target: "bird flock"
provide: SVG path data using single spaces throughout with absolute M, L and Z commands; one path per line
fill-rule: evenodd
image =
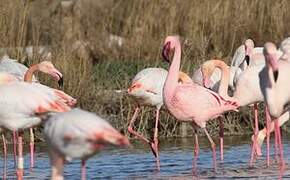
M 271 132 L 275 131 L 275 148 L 276 160 L 279 154 L 279 158 L 280 171 L 285 169 L 285 163 L 283 157 L 283 147 L 281 141 L 280 127 L 289 119 L 289 114 L 290 90 L 287 85 L 287 77 L 290 76 L 290 38 L 287 38 L 282 41 L 278 50 L 275 44 L 269 42 L 265 43 L 264 47 L 255 47 L 253 40 L 248 39 L 237 49 L 229 67 L 224 61 L 215 59 L 204 62 L 199 69 L 194 72 L 192 79 L 188 76 L 180 71 L 181 53 L 181 44 L 178 36 L 167 36 L 164 42 L 162 53 L 163 59 L 170 64 L 169 71 L 159 68 L 148 68 L 141 71 L 135 76 L 127 92 L 131 96 L 136 100 L 136 106 L 134 114 L 129 124 L 128 131 L 139 139 L 149 145 L 156 159 L 157 164 L 159 168 L 158 138 L 157 135 L 158 131 L 159 113 L 160 108 L 164 104 L 168 111 L 178 120 L 184 122 L 190 122 L 193 128 L 195 144 L 194 149 L 194 160 L 197 160 L 199 150 L 199 146 L 197 134 L 197 128 L 202 128 L 211 145 L 213 156 L 213 168 L 216 169 L 216 146 L 206 128 L 207 121 L 216 119 L 226 112 L 231 111 L 239 111 L 238 108 L 244 106 L 249 106 L 253 107 L 255 129 L 252 137 L 251 156 L 249 164 L 252 166 L 257 157 L 262 155 L 261 147 L 265 138 L 267 139 L 267 165 L 270 166 L 269 140 Z M 156 115 L 154 137 L 152 141 L 133 130 L 133 123 L 135 122 L 141 106 L 149 106 L 156 107 Z M 266 127 L 260 131 L 258 127 L 258 103 L 264 102 L 265 106 Z M 221 129 L 220 146 L 220 153 L 221 161 L 223 161 L 223 129 Z M 171 59 L 170 55 L 171 51 L 174 55 Z
M 238 111 L 238 107 L 247 106 L 253 107 L 255 127 L 252 139 L 250 166 L 252 166 L 257 157 L 262 155 L 261 147 L 266 137 L 267 143 L 267 165 L 270 166 L 269 140 L 271 132 L 275 132 L 275 143 L 276 157 L 279 161 L 280 168 L 285 169 L 281 139 L 280 127 L 289 119 L 290 88 L 287 83 L 290 72 L 290 38 L 283 39 L 278 50 L 275 44 L 268 42 L 262 47 L 255 47 L 253 40 L 248 39 L 237 49 L 229 67 L 224 61 L 215 59 L 206 61 L 193 74 L 192 78 L 180 70 L 180 66 L 182 54 L 182 47 L 178 36 L 169 36 L 165 39 L 162 51 L 162 58 L 170 64 L 169 70 L 154 67 L 144 69 L 135 76 L 125 93 L 132 97 L 136 103 L 135 111 L 128 125 L 128 132 L 145 143 L 149 145 L 155 158 L 158 169 L 160 169 L 158 131 L 160 110 L 163 105 L 179 121 L 192 123 L 195 143 L 194 150 L 194 159 L 196 163 L 199 152 L 199 146 L 197 132 L 198 128 L 202 129 L 211 144 L 213 159 L 213 168 L 216 169 L 216 145 L 206 128 L 207 121 L 217 119 L 224 113 L 230 111 Z M 30 137 L 30 167 L 34 168 L 34 132 L 33 128 L 43 124 L 45 128 L 43 132 L 51 161 L 51 179 L 63 179 L 63 171 L 65 162 L 75 159 L 82 159 L 81 178 L 86 180 L 85 167 L 85 161 L 109 144 L 119 146 L 130 146 L 129 140 L 110 125 L 106 120 L 95 114 L 76 107 L 77 100 L 64 92 L 39 83 L 34 75 L 38 70 L 50 76 L 62 85 L 63 81 L 63 76 L 50 61 L 45 60 L 28 68 L 5 55 L 0 62 L 0 126 L 0 132 L 2 137 L 5 160 L 7 153 L 7 141 L 5 135 L 10 132 L 13 134 L 13 153 L 17 179 L 23 179 L 24 172 L 23 145 L 23 132 L 29 129 Z M 134 125 L 142 106 L 151 106 L 156 108 L 153 139 L 148 138 L 134 130 Z M 258 103 L 265 103 L 266 127 L 261 131 L 258 127 Z M 223 133 L 220 133 L 220 157 L 223 162 Z M 221 131 L 223 132 L 221 120 Z

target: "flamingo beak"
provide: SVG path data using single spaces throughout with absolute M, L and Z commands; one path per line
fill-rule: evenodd
M 64 77 L 60 76 L 59 77 L 58 83 L 59 87 L 63 87 L 63 78 Z
M 249 55 L 246 55 L 245 58 L 245 60 L 247 64 L 247 66 L 249 66 L 250 60 L 250 59 Z
M 277 70 L 273 71 L 274 81 L 277 82 L 278 77 L 279 73 L 279 72 L 280 71 Z
M 162 56 L 165 61 L 169 63 L 170 63 L 169 57 L 170 47 L 170 42 L 167 42 L 163 47 L 162 52 Z
M 207 88 L 209 88 L 209 83 L 210 85 L 209 80 L 207 77 L 204 77 L 203 80 L 203 86 Z

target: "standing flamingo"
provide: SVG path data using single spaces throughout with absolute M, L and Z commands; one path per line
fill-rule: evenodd
M 260 89 L 260 85 L 259 74 L 264 67 L 265 66 L 255 66 L 251 67 L 248 67 L 242 74 L 237 83 L 236 89 L 232 98 L 227 95 L 227 84 L 223 83 L 225 86 L 220 86 L 219 90 L 219 94 L 225 98 L 225 99 L 229 99 L 238 102 L 239 106 L 243 106 L 263 101 L 263 97 L 262 93 Z M 225 76 L 224 79 L 228 79 L 229 71 L 228 67 L 223 61 L 217 60 L 211 60 L 204 63 L 202 67 L 202 71 L 204 77 L 205 87 L 207 83 L 210 76 L 213 72 L 216 67 L 220 68 L 223 72 L 222 76 Z M 250 165 L 252 165 L 254 149 L 256 149 L 257 154 L 261 156 L 261 150 L 256 144 L 254 140 L 253 147 L 251 157 Z M 267 163 L 269 166 L 269 137 L 270 133 L 267 131 Z M 287 111 L 281 118 L 281 122 L 285 122 L 289 115 Z M 254 126 L 258 127 L 257 120 Z M 268 126 L 274 126 L 269 124 L 267 122 Z M 266 128 L 269 129 L 271 128 Z
M 202 128 L 211 144 L 212 149 L 213 153 L 213 162 L 214 168 L 216 168 L 215 149 L 215 144 L 206 129 L 206 122 L 211 119 L 215 118 L 222 114 L 224 111 L 235 110 L 237 106 L 235 102 L 226 100 L 214 92 L 194 83 L 190 83 L 178 84 L 178 72 L 180 67 L 181 53 L 181 47 L 179 39 L 177 36 L 168 36 L 165 40 L 163 49 L 162 54 L 165 60 L 169 62 L 169 52 L 174 49 L 174 54 L 164 86 L 163 91 L 164 103 L 172 115 L 181 121 L 189 121 L 193 122 L 194 126 L 196 125 Z M 198 144 L 197 139 L 197 134 L 195 133 L 196 144 Z M 197 146 L 194 147 L 197 149 Z
M 289 110 L 290 94 L 290 88 L 287 86 L 288 78 L 290 74 L 290 60 L 288 57 L 287 61 L 278 61 L 278 57 L 276 55 L 277 50 L 275 44 L 271 43 L 266 43 L 264 47 L 265 48 L 266 66 L 260 74 L 261 84 L 261 89 L 270 114 L 273 118 L 277 118 L 283 114 L 284 112 Z M 275 131 L 278 135 L 278 141 L 280 152 L 280 162 L 283 169 L 284 165 L 283 154 L 283 149 L 282 145 L 279 125 L 277 120 L 275 120 Z
M 58 113 L 51 115 L 45 123 L 44 128 L 44 133 L 46 141 L 48 145 L 52 168 L 52 172 L 51 179 L 63 179 L 63 170 L 65 161 L 70 161 L 73 159 L 82 159 L 82 179 L 85 179 L 85 161 L 90 157 L 94 155 L 97 151 L 102 149 L 106 144 L 111 144 L 120 146 L 129 145 L 129 141 L 126 137 L 122 135 L 110 125 L 107 121 L 96 115 L 92 113 L 76 108 L 70 111 L 62 113 Z
M 31 84 L 24 82 L 14 82 L 12 83 L 8 83 L 0 86 L 0 94 L 2 94 L 2 98 L 0 100 L 0 127 L 7 130 L 14 131 L 19 131 L 18 144 L 18 164 L 17 173 L 18 179 L 22 179 L 23 173 L 23 167 L 22 144 L 22 130 L 38 125 L 41 121 L 41 119 L 45 113 L 52 112 L 62 112 L 70 110 L 70 107 L 64 103 L 59 97 L 55 96 L 54 92 L 48 87 L 38 84 Z M 3 72 L 0 76 L 0 81 L 7 78 L 7 76 L 13 76 Z
M 130 122 L 128 127 L 128 131 L 147 144 L 149 144 L 153 153 L 157 161 L 157 166 L 159 167 L 158 139 L 159 111 L 163 104 L 163 100 L 162 91 L 166 77 L 168 73 L 165 69 L 161 68 L 146 68 L 136 74 L 132 81 L 130 86 L 127 91 L 130 96 L 133 97 L 137 104 L 134 114 Z M 156 107 L 156 115 L 153 142 L 143 136 L 134 130 L 133 131 L 133 126 L 136 119 L 140 110 L 140 106 L 151 106 Z M 179 78 L 182 83 L 188 82 L 192 82 L 189 76 L 182 72 L 179 72 Z

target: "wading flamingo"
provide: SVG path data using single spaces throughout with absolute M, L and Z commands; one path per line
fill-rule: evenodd
M 285 112 L 289 110 L 290 94 L 290 88 L 286 85 L 289 79 L 290 71 L 290 64 L 289 59 L 285 61 L 278 61 L 278 58 L 276 54 L 277 50 L 275 44 L 267 42 L 264 47 L 265 48 L 266 66 L 260 74 L 259 73 L 260 79 L 261 89 L 270 114 L 273 118 L 278 118 Z M 280 162 L 283 169 L 284 165 L 283 154 L 283 149 L 281 141 L 281 137 L 280 133 L 279 122 L 275 119 L 275 131 L 278 135 L 278 138 L 277 138 L 280 151 Z
M 18 162 L 17 173 L 18 179 L 22 179 L 23 175 L 23 165 L 22 146 L 22 142 L 23 130 L 30 128 L 37 125 L 41 122 L 41 118 L 48 112 L 62 112 L 70 110 L 70 107 L 64 103 L 57 95 L 56 97 L 52 89 L 40 84 L 32 84 L 24 82 L 13 82 L 11 83 L 7 83 L 3 85 L 0 85 L 0 94 L 3 96 L 0 99 L 0 127 L 6 130 L 15 131 L 19 131 L 18 142 Z M 7 73 L 0 73 L 0 82 L 7 79 L 14 77 Z
M 174 49 L 174 54 L 172 62 L 170 66 L 163 90 L 164 103 L 167 108 L 172 115 L 181 121 L 193 122 L 194 127 L 196 125 L 202 128 L 211 144 L 212 149 L 213 153 L 213 165 L 216 169 L 215 144 L 206 129 L 206 122 L 217 117 L 221 115 L 224 111 L 235 110 L 237 106 L 235 102 L 226 100 L 214 92 L 194 83 L 190 83 L 178 84 L 178 74 L 180 66 L 181 56 L 181 47 L 179 39 L 177 36 L 168 36 L 165 41 L 162 53 L 164 59 L 169 62 L 169 52 Z M 195 133 L 196 144 L 198 144 L 197 139 L 197 134 Z M 196 152 L 198 147 L 196 145 L 195 148 Z
M 85 161 L 90 157 L 97 153 L 97 151 L 102 149 L 106 144 L 111 144 L 119 146 L 128 146 L 129 142 L 127 138 L 121 134 L 116 130 L 105 120 L 98 116 L 92 113 L 76 108 L 68 112 L 52 114 L 45 123 L 44 128 L 44 133 L 46 141 L 48 145 L 51 162 L 52 169 L 51 173 L 51 179 L 55 180 L 59 180 L 63 179 L 63 173 L 64 165 L 65 161 L 70 161 L 73 159 L 82 159 L 82 179 L 86 179 L 85 172 Z
M 264 67 L 265 66 L 253 66 L 247 68 L 241 75 L 237 83 L 235 92 L 232 98 L 227 95 L 227 89 L 228 87 L 226 83 L 223 83 L 224 86 L 220 86 L 219 90 L 219 94 L 225 98 L 234 101 L 238 102 L 238 106 L 244 106 L 255 103 L 261 102 L 263 101 L 263 97 L 262 93 L 260 89 L 260 85 L 259 74 Z M 215 68 L 220 68 L 222 71 L 222 76 L 224 76 L 224 79 L 228 79 L 229 73 L 229 68 L 223 61 L 217 60 L 211 60 L 204 63 L 202 67 L 202 70 L 204 78 L 205 85 L 206 87 L 209 78 L 213 72 Z M 250 163 L 251 166 L 253 161 L 254 155 L 254 149 L 256 149 L 258 155 L 261 155 L 261 149 L 256 144 L 254 140 Z M 267 163 L 269 166 L 269 137 L 270 133 L 268 131 L 267 136 Z M 285 121 L 289 117 L 289 113 L 285 113 L 281 118 L 281 122 Z M 257 121 L 255 121 L 255 127 L 258 127 Z M 255 131 L 259 131 L 256 128 Z M 268 124 L 270 126 L 274 126 L 272 125 Z
M 163 104 L 163 100 L 162 91 L 166 77 L 168 73 L 166 69 L 160 68 L 146 68 L 137 73 L 133 79 L 130 86 L 127 91 L 130 96 L 133 97 L 136 102 L 137 106 L 135 109 L 134 115 L 130 121 L 128 128 L 129 132 L 147 144 L 149 144 L 153 153 L 156 158 L 157 162 L 157 166 L 159 167 L 159 163 L 158 140 L 158 135 L 159 113 L 160 109 Z M 148 139 L 134 130 L 133 127 L 135 121 L 140 111 L 140 106 L 147 106 L 156 107 L 156 115 L 153 142 Z M 179 71 L 179 79 L 181 83 L 192 82 L 191 78 L 184 73 Z

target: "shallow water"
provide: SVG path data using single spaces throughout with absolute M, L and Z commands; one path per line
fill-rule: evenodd
M 212 168 L 212 153 L 207 139 L 199 138 L 200 146 L 199 157 L 197 161 L 196 171 L 193 172 L 193 138 L 160 139 L 160 155 L 161 169 L 158 173 L 153 155 L 148 147 L 137 141 L 132 141 L 133 148 L 123 149 L 108 148 L 87 161 L 87 179 L 165 179 L 206 179 L 210 178 L 221 179 L 239 178 L 266 179 L 277 179 L 279 176 L 279 169 L 276 162 L 273 161 L 274 151 L 272 146 L 271 153 L 272 167 L 266 168 L 265 154 L 266 154 L 265 146 L 263 146 L 263 156 L 256 161 L 254 168 L 249 168 L 248 164 L 250 152 L 250 137 L 245 136 L 243 137 L 229 137 L 225 138 L 224 155 L 224 163 L 220 162 L 219 150 L 217 147 L 217 170 L 215 173 Z M 36 164 L 32 171 L 29 170 L 29 158 L 28 149 L 25 150 L 25 179 L 49 179 L 50 169 L 48 157 L 45 144 L 37 144 L 36 151 Z M 75 160 L 70 163 L 66 164 L 64 173 L 65 179 L 80 179 L 80 161 Z M 288 135 L 283 134 L 284 156 L 286 160 L 286 170 L 283 175 L 284 178 L 290 178 L 290 172 L 288 163 L 290 160 L 289 152 L 290 144 Z M 8 157 L 6 167 L 7 179 L 16 179 L 12 154 L 12 146 L 8 146 Z M 4 167 L 3 156 L 1 153 L 0 164 L 1 175 L 3 175 Z M 274 144 L 272 138 L 270 143 Z M 214 142 L 218 142 L 217 138 Z

